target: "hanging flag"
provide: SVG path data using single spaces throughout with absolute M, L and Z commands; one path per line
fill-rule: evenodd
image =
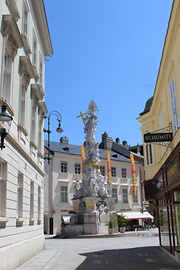
M 82 167 L 83 169 L 83 165 L 85 158 L 85 153 L 84 146 L 85 145 L 81 146 L 80 145 L 81 153 Z
M 108 150 L 106 151 L 107 157 L 107 173 L 110 180 L 110 182 L 112 182 L 111 171 L 111 163 L 110 154 L 110 150 Z
M 132 154 L 130 154 L 131 164 L 132 170 L 133 184 L 133 198 L 136 198 L 137 196 L 137 186 L 135 185 L 137 185 L 136 170 L 135 166 L 134 155 Z

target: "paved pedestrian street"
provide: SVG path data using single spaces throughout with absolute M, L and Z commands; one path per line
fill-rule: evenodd
M 158 236 L 143 236 L 139 237 L 135 235 L 125 235 L 127 236 L 113 237 L 93 237 L 69 239 L 50 238 L 45 240 L 45 250 L 40 253 L 15 270 L 37 270 L 41 269 L 46 270 L 52 269 L 53 270 L 75 270 L 73 269 L 82 270 L 101 270 L 99 269 L 107 270 L 111 269 L 132 270 L 180 270 L 180 264 L 172 259 L 159 249 L 159 240 Z

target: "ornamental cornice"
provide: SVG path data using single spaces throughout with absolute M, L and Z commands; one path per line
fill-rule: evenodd
M 42 98 L 38 84 L 31 84 L 31 91 L 32 95 L 31 93 L 32 96 L 30 97 L 35 97 L 38 101 L 41 100 L 42 100 Z M 34 92 L 34 96 L 33 94 Z
M 11 37 L 14 44 L 17 48 L 22 48 L 23 46 L 23 41 L 21 37 L 20 32 L 15 19 L 14 16 L 9 14 L 10 15 L 3 15 L 3 26 L 4 28 L 3 32 L 4 36 L 5 36 L 10 33 L 11 33 Z M 11 31 L 9 33 L 9 27 Z
M 22 75 L 27 79 L 27 83 L 29 79 L 29 83 L 31 78 L 32 79 L 34 76 L 33 71 L 33 67 L 30 59 L 29 56 L 20 56 L 20 73 L 21 77 Z
M 8 5 L 14 16 L 16 21 L 18 21 L 20 18 L 20 14 L 15 0 L 6 0 L 6 4 Z
M 25 51 L 27 56 L 29 56 L 31 53 L 32 55 L 32 53 L 29 43 L 27 35 L 24 31 L 22 34 L 21 32 L 21 36 L 23 41 Z
M 38 104 L 38 107 L 42 109 L 43 116 L 44 114 L 45 116 L 48 112 L 46 105 L 44 101 L 40 101 Z

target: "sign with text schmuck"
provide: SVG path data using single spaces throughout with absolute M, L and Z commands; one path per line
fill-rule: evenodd
M 145 143 L 158 142 L 172 141 L 173 139 L 173 133 L 148 133 L 144 134 L 144 141 Z

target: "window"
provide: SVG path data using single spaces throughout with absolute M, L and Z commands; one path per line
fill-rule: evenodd
M 104 176 L 105 176 L 105 166 L 100 166 L 101 175 Z
M 75 163 L 75 174 L 81 174 L 81 164 L 77 163 Z
M 2 213 L 3 201 L 2 197 L 3 193 L 3 185 L 2 170 L 2 163 L 0 163 L 0 216 L 2 216 Z
M 67 186 L 61 186 L 61 202 L 68 202 L 67 193 Z
M 23 176 L 19 171 L 18 176 L 17 191 L 17 216 L 18 218 L 22 218 L 23 202 Z
M 133 202 L 136 203 L 138 203 L 138 188 L 136 186 L 136 197 L 133 198 Z
M 23 18 L 23 32 L 27 34 L 28 34 L 28 14 L 29 14 L 27 5 L 24 0 Z
M 171 99 L 172 107 L 173 116 L 174 126 L 174 131 L 176 132 L 179 127 L 178 113 L 177 110 L 176 94 L 175 89 L 174 78 L 173 76 L 170 84 Z
M 126 168 L 122 168 L 122 178 L 126 178 L 127 176 L 126 172 Z
M 42 133 L 43 135 L 42 129 L 42 125 L 43 121 L 42 120 L 42 116 L 40 112 L 39 114 L 39 119 L 38 124 L 39 122 L 38 127 L 38 149 L 41 154 L 42 152 Z
M 33 218 L 34 216 L 34 185 L 33 181 L 31 181 L 30 186 L 30 218 Z
M 111 175 L 112 177 L 116 177 L 116 167 L 111 167 Z
M 149 165 L 153 164 L 153 158 L 152 149 L 152 145 L 150 144 L 146 144 L 145 149 L 146 147 L 146 161 L 147 165 Z
M 39 80 L 40 84 L 43 84 L 43 64 L 41 55 L 40 54 L 39 61 L 39 71 L 40 79 Z
M 123 189 L 123 203 L 128 203 L 128 193 L 127 189 Z
M 118 200 L 117 199 L 117 188 L 112 188 L 112 197 L 115 197 L 116 199 L 115 198 L 115 202 L 116 204 Z
M 3 97 L 10 102 L 11 92 L 11 81 L 12 73 L 11 75 L 12 71 L 12 58 L 10 54 L 9 55 L 7 51 L 5 52 L 4 61 L 4 68 L 3 85 Z
M 35 64 L 36 66 L 37 62 L 37 41 L 36 36 L 34 31 L 33 36 L 33 51 L 32 60 L 33 64 Z
M 32 107 L 31 122 L 31 142 L 32 140 L 35 144 L 36 140 L 36 109 L 33 103 Z
M 61 161 L 61 173 L 67 173 L 67 162 Z
M 42 218 L 41 217 L 41 188 L 42 187 L 38 186 L 38 219 Z
M 24 84 L 22 84 L 20 96 L 20 123 L 23 125 L 25 125 L 25 121 L 26 117 L 25 118 L 26 112 L 25 110 L 26 108 L 25 104 L 26 100 L 26 88 L 22 85 Z
M 1 161 L 0 163 L 0 217 L 5 217 L 6 215 L 6 180 L 5 182 L 6 177 L 4 173 L 8 170 L 7 169 L 3 163 Z

